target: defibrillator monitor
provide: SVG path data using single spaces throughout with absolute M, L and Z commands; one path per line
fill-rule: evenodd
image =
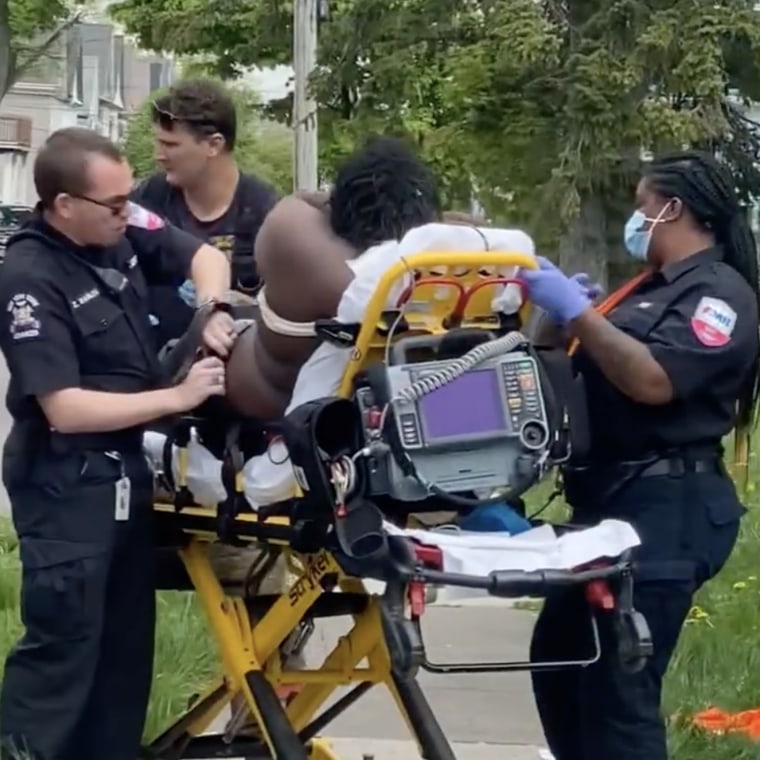
M 392 418 L 397 440 L 418 476 L 416 485 L 401 473 L 396 462 L 391 461 L 388 468 L 376 467 L 373 490 L 412 500 L 412 493 L 420 494 L 420 484 L 432 483 L 449 492 L 510 487 L 525 467 L 530 465 L 549 444 L 549 431 L 537 364 L 534 358 L 524 351 L 516 351 L 484 361 L 462 373 L 452 362 L 438 361 L 390 366 L 386 371 Z M 357 398 L 365 408 L 371 399 L 364 393 Z
M 509 433 L 511 428 L 507 420 L 507 413 L 496 370 L 488 368 L 472 370 L 451 382 L 424 395 L 415 405 L 413 411 L 405 410 L 409 405 L 397 402 L 394 406 L 404 445 L 408 448 L 435 447 L 499 437 Z M 412 382 L 430 375 L 431 371 L 412 371 L 408 373 Z

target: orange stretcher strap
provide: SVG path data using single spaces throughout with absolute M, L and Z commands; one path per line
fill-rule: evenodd
M 602 315 L 607 315 L 632 293 L 640 284 L 650 276 L 650 271 L 645 271 L 630 280 L 612 293 L 595 308 Z M 568 348 L 568 353 L 572 356 L 576 351 L 580 342 L 574 338 L 571 342 Z

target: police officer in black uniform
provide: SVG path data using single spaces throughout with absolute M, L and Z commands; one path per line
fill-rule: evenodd
M 586 668 L 560 672 L 536 672 L 533 677 L 534 692 L 547 740 L 556 760 L 666 760 L 666 731 L 660 711 L 662 681 L 696 590 L 720 571 L 733 549 L 744 510 L 723 465 L 721 441 L 741 421 L 752 417 L 758 389 L 758 276 L 756 244 L 729 173 L 709 154 L 687 152 L 661 157 L 648 165 L 636 193 L 636 209 L 625 228 L 625 246 L 632 257 L 650 263 L 653 272 L 606 319 L 592 308 L 586 293 L 550 263 L 542 260 L 540 272 L 523 272 L 532 298 L 581 342 L 574 364 L 586 383 L 593 453 L 583 467 L 577 462 L 565 472 L 565 491 L 577 523 L 590 524 L 609 517 L 629 521 L 643 542 L 636 551 L 635 606 L 648 619 L 655 652 L 643 671 L 633 675 L 621 669 L 610 619 L 599 619 L 603 650 L 601 660 Z M 589 649 L 587 607 L 581 593 L 556 593 L 548 598 L 537 623 L 531 647 L 533 661 L 573 659 Z
M 193 79 L 179 82 L 153 103 L 152 113 L 157 159 L 163 170 L 147 178 L 132 194 L 133 200 L 164 217 L 173 224 L 216 246 L 230 257 L 232 268 L 232 287 L 241 293 L 254 294 L 259 283 L 254 260 L 254 242 L 265 217 L 278 200 L 275 190 L 260 178 L 239 169 L 234 152 L 238 134 L 235 104 L 226 89 L 211 79 Z M 157 321 L 155 331 L 159 347 L 181 336 L 187 329 L 192 318 L 195 296 L 189 282 L 183 288 L 154 287 L 150 289 L 152 311 Z
M 151 344 L 146 295 L 147 283 L 181 283 L 189 273 L 205 300 L 219 296 L 228 287 L 230 272 L 226 256 L 127 200 L 132 184 L 130 169 L 113 143 L 88 130 L 73 128 L 53 133 L 39 153 L 33 171 L 41 205 L 37 214 L 9 243 L 0 278 L 0 345 L 11 375 L 7 403 L 14 422 L 3 454 L 3 474 L 19 539 L 22 568 L 21 605 L 25 634 L 6 659 L 0 698 L 0 723 L 4 756 L 44 760 L 136 760 L 151 682 L 155 614 L 152 539 L 152 479 L 142 449 L 142 429 L 150 420 L 190 410 L 224 390 L 224 364 L 216 357 L 197 362 L 182 385 L 162 388 L 161 370 Z M 209 299 L 206 341 L 210 348 L 231 346 L 229 315 L 217 315 Z

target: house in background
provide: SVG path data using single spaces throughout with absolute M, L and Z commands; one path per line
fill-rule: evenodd
M 16 196 L 17 189 L 23 186 L 25 182 L 25 169 L 32 146 L 32 132 L 33 126 L 31 118 L 19 116 L 0 116 L 0 201 L 8 198 L 11 202 Z
M 53 131 L 68 126 L 80 125 L 93 129 L 117 142 L 123 138 L 128 117 L 153 90 L 171 84 L 175 70 L 171 60 L 139 51 L 109 23 L 95 21 L 76 24 L 63 35 L 39 64 L 27 71 L 0 102 L 0 202 L 32 205 L 37 201 L 31 172 L 38 149 Z

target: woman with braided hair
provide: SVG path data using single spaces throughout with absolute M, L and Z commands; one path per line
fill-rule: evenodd
M 592 446 L 588 461 L 571 463 L 564 472 L 565 492 L 577 523 L 588 524 L 607 518 L 627 519 L 636 529 L 642 541 L 635 553 L 634 607 L 647 618 L 655 652 L 637 674 L 625 669 L 617 657 L 612 615 L 598 615 L 602 652 L 600 659 L 585 669 L 533 673 L 534 693 L 550 749 L 557 760 L 667 760 L 665 727 L 660 710 L 662 681 L 697 589 L 719 572 L 733 549 L 744 510 L 723 464 L 722 438 L 753 417 L 758 395 L 758 316 L 760 299 L 756 245 L 728 171 L 709 154 L 691 151 L 659 157 L 647 166 L 636 192 L 636 208 L 625 227 L 624 244 L 631 257 L 649 264 L 652 271 L 605 317 L 593 308 L 588 293 L 545 259 L 540 270 L 523 272 L 531 297 L 580 343 L 573 362 L 587 389 Z M 548 598 L 537 623 L 532 643 L 532 657 L 535 662 L 576 659 L 589 649 L 587 607 L 582 595 L 560 592 Z

